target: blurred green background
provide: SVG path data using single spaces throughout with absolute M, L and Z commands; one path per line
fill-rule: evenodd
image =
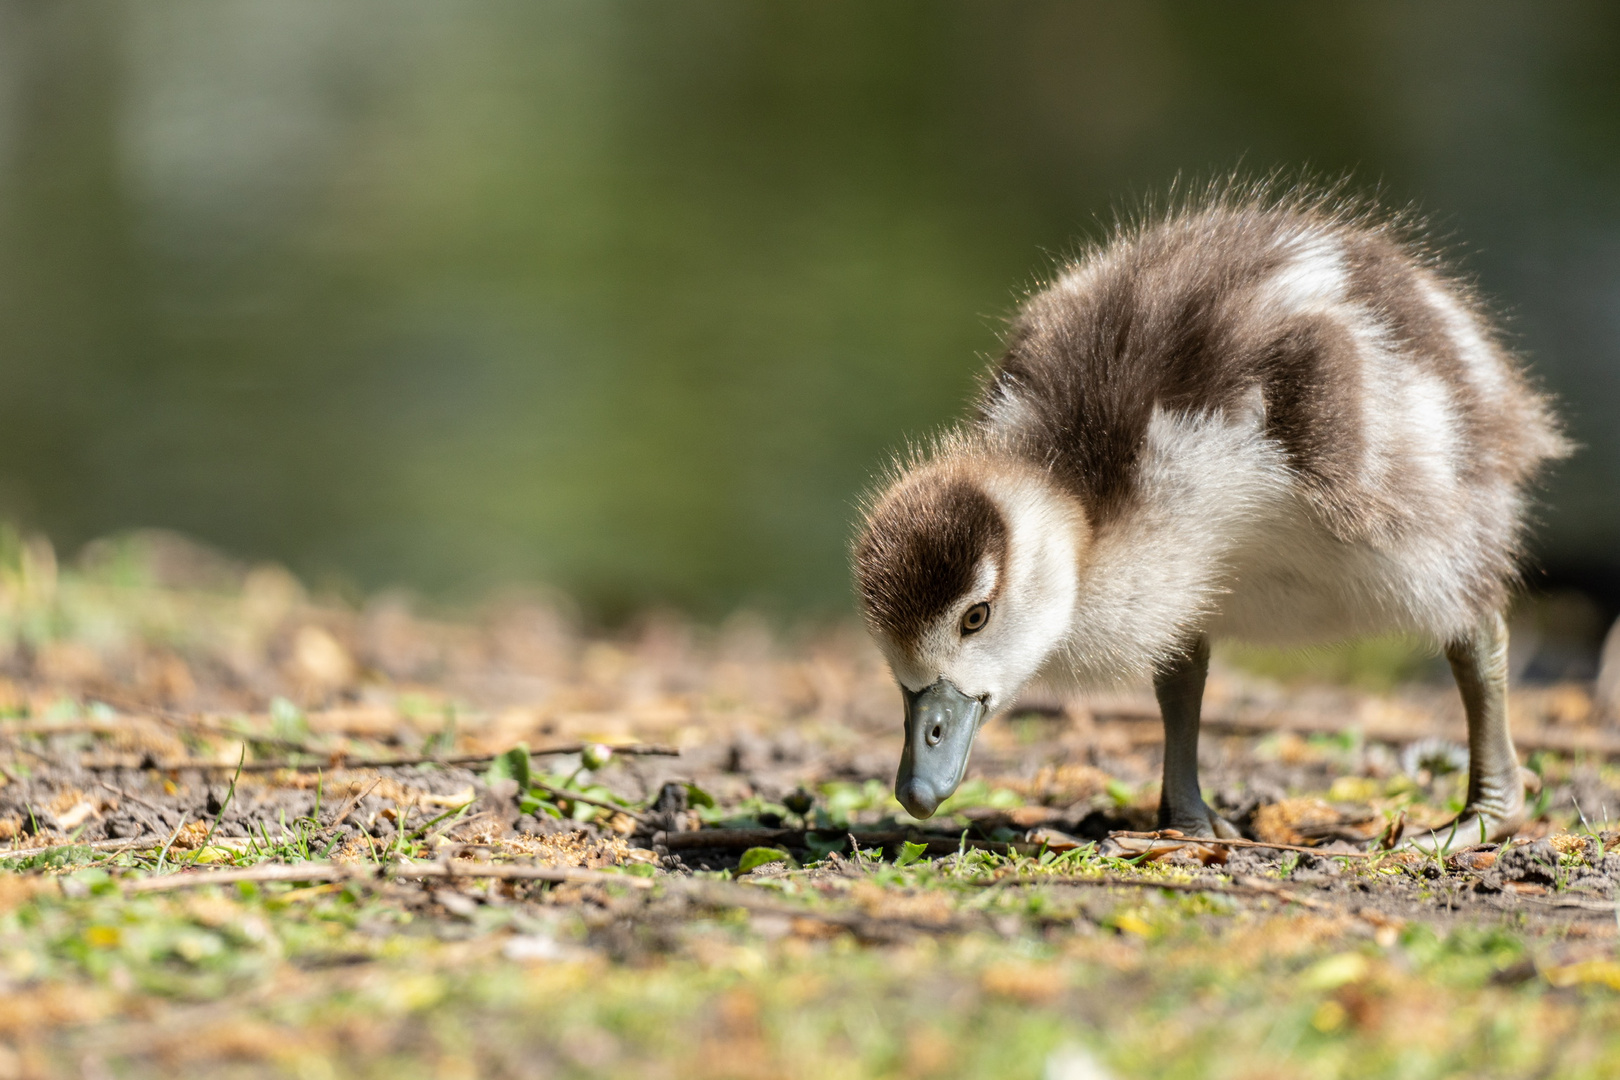
M 848 608 L 844 550 L 856 497 L 888 452 L 957 414 L 1017 297 L 1113 212 L 1181 175 L 1309 166 L 1425 207 L 1503 308 L 1542 379 L 1561 394 L 1583 452 L 1551 485 L 1537 545 L 1545 585 L 1620 600 L 1620 134 L 1620 6 L 1612 3 L 1432 4 L 629 2 L 469 3 L 351 0 L 52 2 L 0 6 L 0 516 L 46 532 L 63 548 L 133 525 L 176 528 L 244 556 L 280 559 L 307 576 L 463 598 L 512 579 L 555 583 L 605 620 L 653 603 L 714 615 L 744 604 L 796 615 Z

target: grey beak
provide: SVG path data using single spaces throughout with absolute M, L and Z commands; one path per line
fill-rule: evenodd
M 926 819 L 959 787 L 976 733 L 986 714 L 985 702 L 967 695 L 942 678 L 919 692 L 901 688 L 905 698 L 905 744 L 895 785 L 895 795 L 911 816 Z

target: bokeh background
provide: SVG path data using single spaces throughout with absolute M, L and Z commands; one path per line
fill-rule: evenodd
M 1423 207 L 1499 306 L 1584 447 L 1547 488 L 1533 580 L 1595 638 L 1620 606 L 1620 51 L 1620 7 L 1611 3 L 1252 3 L 534 2 L 54 0 L 0 6 L 0 516 L 50 536 L 62 551 L 133 526 L 174 528 L 244 557 L 280 560 L 309 579 L 467 599 L 506 581 L 550 582 L 605 622 L 654 604 L 711 617 L 745 606 L 805 617 L 849 610 L 844 551 L 857 495 L 890 451 L 957 414 L 1018 297 L 1115 212 L 1183 176 L 1309 168 Z

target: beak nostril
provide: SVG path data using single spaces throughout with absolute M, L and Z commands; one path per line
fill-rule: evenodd
M 929 745 L 937 745 L 941 740 L 943 736 L 943 724 L 936 722 L 927 734 L 927 741 Z

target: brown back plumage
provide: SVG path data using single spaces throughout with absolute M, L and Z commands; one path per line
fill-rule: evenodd
M 1525 483 L 1544 460 L 1567 452 L 1546 403 L 1528 384 L 1495 335 L 1471 289 L 1442 270 L 1405 221 L 1317 194 L 1272 195 L 1263 187 L 1214 192 L 1204 202 L 1118 232 L 1111 243 L 1076 262 L 1058 283 L 1026 302 L 1008 334 L 1006 353 L 984 387 L 977 413 L 986 426 L 1010 396 L 1036 415 L 1018 426 L 1026 453 L 1054 469 L 1083 499 L 1097 524 L 1105 524 L 1130 504 L 1138 452 L 1153 408 L 1197 414 L 1233 408 L 1257 385 L 1263 397 L 1267 434 L 1285 448 L 1290 463 L 1333 531 L 1346 541 L 1396 532 L 1421 503 L 1408 498 L 1399 474 L 1372 484 L 1365 480 L 1368 428 L 1360 406 L 1366 368 L 1342 321 L 1309 311 L 1278 316 L 1266 308 L 1264 286 L 1313 241 L 1332 240 L 1344 254 L 1348 296 L 1396 354 L 1445 380 L 1465 427 L 1463 481 Z M 1456 306 L 1499 360 L 1506 385 L 1482 394 L 1432 298 L 1435 290 Z

